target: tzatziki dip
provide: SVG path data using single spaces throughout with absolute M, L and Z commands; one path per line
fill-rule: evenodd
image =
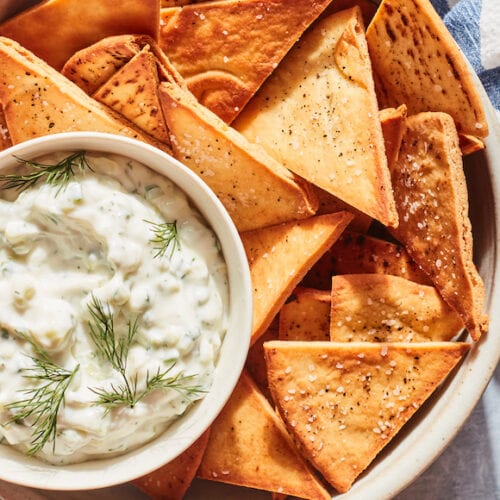
M 216 236 L 182 191 L 166 178 L 138 163 L 121 156 L 87 152 L 62 152 L 31 161 L 21 160 L 9 172 L 2 172 L 0 208 L 0 442 L 53 464 L 69 464 L 123 453 L 154 439 L 209 391 L 227 324 L 228 294 L 227 270 Z

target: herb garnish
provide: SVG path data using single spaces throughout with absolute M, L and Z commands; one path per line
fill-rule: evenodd
M 164 256 L 169 249 L 170 253 L 169 257 L 172 257 L 173 253 L 176 249 L 180 249 L 180 243 L 177 225 L 177 221 L 160 223 L 156 223 L 148 220 L 144 221 L 152 226 L 152 230 L 155 236 L 149 240 L 154 246 L 153 247 L 156 252 L 154 255 L 155 258 Z
M 174 363 L 164 371 L 158 370 L 152 377 L 147 371 L 144 389 L 138 391 L 138 382 L 137 375 L 131 381 L 126 372 L 128 354 L 138 329 L 138 318 L 128 324 L 127 334 L 118 337 L 115 331 L 114 321 L 109 304 L 105 305 L 94 296 L 88 307 L 92 320 L 89 324 L 90 335 L 98 351 L 121 376 L 123 383 L 116 385 L 111 385 L 110 389 L 96 388 L 91 389 L 98 397 L 96 403 L 105 407 L 107 411 L 119 406 L 126 405 L 132 408 L 147 395 L 157 389 L 172 389 L 189 396 L 196 395 L 203 392 L 198 386 L 191 386 L 187 383 L 194 377 L 181 375 L 169 376 L 169 372 L 173 368 Z
M 85 151 L 78 151 L 62 159 L 56 164 L 49 164 L 41 163 L 16 157 L 17 160 L 24 165 L 32 168 L 31 172 L 24 174 L 14 174 L 0 175 L 0 180 L 5 181 L 3 185 L 3 189 L 15 189 L 21 192 L 35 185 L 40 180 L 54 186 L 59 186 L 59 190 L 64 188 L 75 175 L 78 171 L 82 172 L 86 169 L 93 171 L 86 158 Z
M 35 356 L 30 356 L 34 363 L 33 367 L 23 369 L 26 378 L 38 381 L 40 385 L 22 391 L 27 397 L 23 399 L 6 405 L 7 409 L 16 412 L 7 423 L 18 423 L 32 417 L 34 429 L 32 435 L 31 447 L 27 453 L 32 456 L 42 449 L 47 442 L 52 442 L 54 449 L 57 430 L 57 418 L 59 410 L 64 401 L 65 393 L 78 369 L 79 365 L 70 371 L 54 363 L 46 352 L 26 335 L 21 333 L 20 335 L 31 344 L 35 352 Z

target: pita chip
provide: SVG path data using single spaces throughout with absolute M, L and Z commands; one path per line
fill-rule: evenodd
M 9 132 L 3 110 L 0 105 L 0 151 L 6 149 L 12 145 L 12 141 L 11 141 Z
M 392 169 L 392 179 L 400 223 L 398 229 L 390 229 L 393 236 L 404 245 L 412 258 L 430 278 L 445 301 L 460 314 L 472 338 L 476 341 L 487 330 L 488 318 L 484 313 L 485 291 L 483 282 L 473 262 L 471 223 L 468 216 L 468 197 L 457 133 L 453 120 L 448 114 L 428 112 L 412 116 L 407 119 L 399 157 Z
M 331 292 L 326 290 L 320 290 L 298 287 L 294 291 L 292 297 L 281 309 L 279 315 L 279 340 L 325 341 L 330 339 L 330 321 L 331 299 Z
M 271 406 L 248 375 L 244 371 L 230 399 L 212 426 L 208 445 L 198 471 L 200 478 L 259 489 L 278 492 L 304 498 L 323 500 L 330 500 L 331 496 L 315 476 L 306 462 L 301 457 L 295 447 L 282 422 Z
M 480 97 L 467 62 L 451 35 L 429 0 L 384 0 L 367 30 L 367 40 L 374 70 L 377 93 L 380 107 L 396 107 L 403 103 L 407 106 L 409 115 L 427 111 L 440 111 L 450 114 L 454 119 L 459 132 L 485 138 L 488 134 L 488 126 Z
M 483 141 L 477 137 L 471 135 L 463 134 L 459 134 L 459 142 L 462 153 L 465 156 L 482 150 L 486 147 Z
M 334 276 L 332 280 L 331 305 L 330 340 L 342 342 L 360 341 L 373 342 L 403 342 L 448 341 L 458 335 L 463 328 L 463 323 L 458 313 L 444 302 L 434 287 L 415 283 L 400 277 L 384 274 L 352 274 L 341 276 Z
M 100 104 L 88 96 L 84 92 L 54 69 L 12 40 L 0 36 L 0 105 L 3 110 L 5 120 L 13 145 L 32 138 L 59 132 L 80 131 L 97 131 L 118 134 L 142 140 L 166 149 L 166 145 L 161 144 L 137 130 L 130 124 L 116 115 L 108 108 Z
M 302 286 L 327 290 L 331 290 L 331 277 L 336 274 L 363 274 L 376 273 L 396 275 L 421 284 L 431 284 L 432 282 L 425 272 L 419 268 L 402 245 L 387 241 L 371 236 L 348 230 L 342 234 L 338 240 L 318 261 L 311 269 L 302 282 Z
M 352 215 L 346 212 L 339 213 L 312 217 L 301 221 L 287 223 L 262 229 L 241 233 L 241 237 L 249 263 L 253 289 L 254 309 L 251 345 L 263 334 L 294 289 L 317 259 L 335 242 L 352 218 Z
M 156 58 L 147 45 L 120 69 L 103 85 L 93 94 L 93 98 L 105 104 L 160 141 L 169 143 L 169 138 L 159 99 L 158 91 L 159 79 Z
M 447 376 L 470 347 L 468 343 L 446 342 L 402 343 L 273 341 L 264 345 L 270 387 L 275 402 L 286 425 L 302 452 L 336 490 L 342 493 L 348 491 L 355 480 Z
M 209 2 L 168 9 L 160 9 L 161 20 L 159 44 L 188 83 L 190 89 L 199 100 L 228 124 L 232 121 L 308 26 L 312 23 L 332 0 L 275 0 L 271 3 L 258 0 L 228 0 L 216 2 Z
M 157 39 L 159 27 L 159 0 L 121 0 L 118 6 L 115 0 L 48 0 L 39 3 L 0 25 L 0 35 L 14 39 L 55 68 L 60 70 L 67 59 L 77 51 L 111 35 L 135 33 L 145 34 Z
M 144 492 L 151 498 L 157 500 L 182 500 L 193 479 L 194 479 L 208 442 L 209 434 L 210 430 L 207 430 L 184 452 L 171 462 L 148 474 L 133 481 L 134 485 Z
M 199 103 L 189 92 L 174 84 L 163 82 L 159 87 L 162 109 L 170 135 L 174 156 L 198 174 L 211 188 L 225 206 L 239 230 L 244 231 L 311 216 L 317 210 L 317 199 L 310 185 L 290 172 L 268 155 L 259 147 L 250 143 L 237 132 L 228 126 L 218 117 Z
M 89 95 L 92 95 L 112 77 L 115 73 L 140 52 L 144 50 L 149 51 L 154 55 L 161 80 L 172 81 L 183 86 L 183 81 L 181 77 L 158 46 L 154 39 L 146 35 L 135 34 L 131 35 L 126 34 L 107 37 L 74 53 L 64 64 L 61 73 L 76 84 Z
M 357 7 L 333 14 L 315 24 L 291 50 L 232 125 L 251 141 L 261 145 L 283 165 L 314 184 L 385 225 L 397 226 L 397 218 L 391 186 L 370 63 L 360 11 Z
M 379 111 L 379 116 L 381 123 L 384 140 L 386 154 L 388 165 L 390 165 L 396 160 L 398 156 L 404 129 L 404 124 L 407 113 L 406 105 L 402 105 L 397 108 L 386 108 Z

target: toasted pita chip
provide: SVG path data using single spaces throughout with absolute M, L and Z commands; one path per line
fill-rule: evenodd
M 4 113 L 2 108 L 0 105 L 0 150 L 6 149 L 12 145 L 12 142 L 10 138 L 10 135 Z
M 445 303 L 434 287 L 415 283 L 400 277 L 384 274 L 353 274 L 332 277 L 330 339 L 331 341 L 404 342 L 447 341 L 457 336 L 464 326 L 459 314 Z
M 488 126 L 480 97 L 467 62 L 451 35 L 429 0 L 384 0 L 367 30 L 367 39 L 374 71 L 377 93 L 380 107 L 395 107 L 406 103 L 409 115 L 427 111 L 441 111 L 453 116 L 459 132 L 485 138 L 488 134 Z
M 233 120 L 303 32 L 332 0 L 275 0 L 271 3 L 258 0 L 227 0 L 186 6 L 181 8 L 161 9 L 161 22 L 159 40 L 160 46 L 187 81 L 190 89 L 202 103 L 228 123 Z
M 279 340 L 295 340 L 324 341 L 330 339 L 330 324 L 331 292 L 326 290 L 320 290 L 298 287 L 294 291 L 292 297 L 281 309 L 279 315 Z
M 408 117 L 399 157 L 392 169 L 393 186 L 399 213 L 400 225 L 391 231 L 395 238 L 404 244 L 412 258 L 429 276 L 445 301 L 460 314 L 472 338 L 476 341 L 487 329 L 487 317 L 483 312 L 485 297 L 484 284 L 473 263 L 471 225 L 468 216 L 468 205 L 467 190 L 456 129 L 452 118 L 448 114 L 427 112 Z
M 352 215 L 346 212 L 312 217 L 308 219 L 279 225 L 267 228 L 241 233 L 241 238 L 248 258 L 254 292 L 253 296 L 254 302 L 253 327 L 251 345 L 262 335 L 287 299 L 308 270 L 321 255 L 335 242 L 352 218 Z
M 234 127 L 251 141 L 260 144 L 284 166 L 352 206 L 387 225 L 397 225 L 397 219 L 387 163 L 368 53 L 359 8 L 354 8 L 331 15 L 315 24 L 293 48 L 234 122 Z
M 302 282 L 302 286 L 327 290 L 331 290 L 331 277 L 336 274 L 361 274 L 378 273 L 396 275 L 421 284 L 431 284 L 432 280 L 415 263 L 402 245 L 389 242 L 381 239 L 351 231 L 345 231 L 338 240 L 318 261 L 311 269 Z
M 192 94 L 173 84 L 165 82 L 160 85 L 160 98 L 175 157 L 194 171 L 209 185 L 225 206 L 239 230 L 244 231 L 307 217 L 313 214 L 317 208 L 317 199 L 309 184 L 292 174 L 258 147 L 249 143 L 244 137 L 229 127 L 214 114 L 197 102 Z
M 397 108 L 386 108 L 379 111 L 379 118 L 381 122 L 386 154 L 388 165 L 390 165 L 396 160 L 398 156 L 404 130 L 404 124 L 407 114 L 407 110 L 405 105 L 402 105 Z
M 288 429 L 308 459 L 339 492 L 346 492 L 360 473 L 365 469 L 444 379 L 470 347 L 468 343 L 442 342 L 380 344 L 364 342 L 319 342 L 275 341 L 264 344 L 270 387 L 275 401 Z
M 131 482 L 144 492 L 151 498 L 157 500 L 181 500 L 185 494 L 195 476 L 208 443 L 210 430 L 207 430 L 184 452 L 171 462 L 154 471 Z
M 118 7 L 115 0 L 47 0 L 36 5 L 0 25 L 0 35 L 14 39 L 55 68 L 60 69 L 71 55 L 77 51 L 111 35 L 134 33 L 145 34 L 157 39 L 159 28 L 159 0 L 121 0 Z
M 3 109 L 6 123 L 13 145 L 32 138 L 59 132 L 80 131 L 98 131 L 124 135 L 145 141 L 167 150 L 168 146 L 160 143 L 137 130 L 117 115 L 88 96 L 79 88 L 41 60 L 12 40 L 0 36 L 0 104 Z
M 208 445 L 198 471 L 198 476 L 205 479 L 283 493 L 304 498 L 330 500 L 331 496 L 315 476 L 308 465 L 298 453 L 281 420 L 247 374 L 244 371 L 230 399 L 212 426 Z
M 465 156 L 482 150 L 486 147 L 483 141 L 477 137 L 471 135 L 463 134 L 459 134 L 459 142 L 462 153 Z
M 145 131 L 162 142 L 169 143 L 169 138 L 159 99 L 158 91 L 159 79 L 156 58 L 146 45 L 142 50 L 113 75 L 108 81 L 95 92 L 92 97 L 113 109 Z
M 102 86 L 121 68 L 142 50 L 148 50 L 153 54 L 157 62 L 160 80 L 171 81 L 180 85 L 184 85 L 184 81 L 152 38 L 146 35 L 118 35 L 105 38 L 96 43 L 78 51 L 67 60 L 61 70 L 62 74 L 75 83 L 89 95 L 92 95 Z

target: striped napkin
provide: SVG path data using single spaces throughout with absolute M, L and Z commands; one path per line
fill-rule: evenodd
M 431 0 L 436 10 L 443 19 L 447 27 L 466 56 L 479 77 L 500 119 L 500 0 Z

